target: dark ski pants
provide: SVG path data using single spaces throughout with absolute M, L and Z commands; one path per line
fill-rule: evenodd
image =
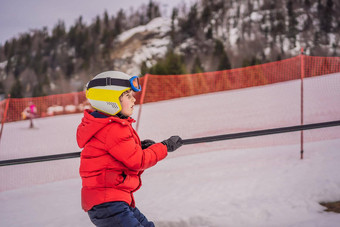
M 127 203 L 123 202 L 109 202 L 94 206 L 91 210 L 88 211 L 88 214 L 92 222 L 98 227 L 153 227 L 155 226 L 153 222 L 149 222 L 145 216 L 137 209 L 139 208 L 134 208 L 130 207 Z

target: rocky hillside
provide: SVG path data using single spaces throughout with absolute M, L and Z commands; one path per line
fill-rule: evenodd
M 171 74 L 192 73 L 235 68 L 283 59 L 298 55 L 302 46 L 308 55 L 329 56 L 340 56 L 340 13 L 340 2 L 332 0 L 294 0 L 200 0 L 194 5 L 181 4 L 173 10 L 170 18 L 162 17 L 158 3 L 150 1 L 148 5 L 143 5 L 136 11 L 127 14 L 122 10 L 116 15 L 105 14 L 96 17 L 93 23 L 89 25 L 84 24 L 81 17 L 68 31 L 60 20 L 51 31 L 47 29 L 31 31 L 7 42 L 0 47 L 0 93 L 4 94 L 11 93 L 12 97 L 27 97 L 70 92 L 82 90 L 85 83 L 97 73 L 106 70 L 119 70 L 135 75 L 147 73 L 162 74 Z

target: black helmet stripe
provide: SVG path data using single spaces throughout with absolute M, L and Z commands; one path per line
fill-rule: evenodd
M 102 86 L 106 86 L 113 85 L 127 87 L 131 87 L 129 80 L 124 79 L 120 79 L 107 77 L 108 78 L 101 78 L 95 79 L 90 81 L 87 87 L 87 89 L 89 89 L 93 87 Z

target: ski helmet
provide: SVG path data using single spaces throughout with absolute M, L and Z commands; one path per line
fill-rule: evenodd
M 137 76 L 130 76 L 124 73 L 117 71 L 107 71 L 99 74 L 95 76 L 92 80 L 87 83 L 86 88 L 86 97 L 89 101 L 92 107 L 100 111 L 111 115 L 115 115 L 121 111 L 121 106 L 119 98 L 124 92 L 130 89 L 136 92 L 141 91 L 141 87 Z

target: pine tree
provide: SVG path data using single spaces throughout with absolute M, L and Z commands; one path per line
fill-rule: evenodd
M 296 27 L 298 23 L 296 19 L 295 12 L 294 14 L 293 4 L 292 0 L 289 0 L 287 3 L 287 9 L 289 18 L 288 21 L 288 32 L 287 36 L 290 40 L 294 48 L 297 45 L 295 44 L 296 40 L 297 29 Z
M 220 59 L 218 67 L 217 71 L 218 70 L 224 70 L 231 69 L 231 65 L 228 57 L 225 51 L 224 51 L 220 57 Z
M 207 40 L 208 39 L 213 39 L 213 35 L 212 26 L 210 26 L 207 31 L 205 36 Z
M 10 53 L 10 48 L 11 50 L 10 43 L 7 41 L 6 41 L 4 46 L 3 49 L 4 54 L 6 58 L 9 58 L 10 56 L 9 57 Z
M 149 69 L 149 73 L 151 74 L 158 75 L 166 75 L 168 74 L 164 64 L 160 62 L 157 63 L 152 67 Z
M 200 21 L 198 18 L 197 4 L 195 4 L 191 6 L 188 16 L 186 17 L 188 18 L 183 18 L 182 22 L 180 23 L 181 31 L 182 32 L 186 34 L 190 37 L 194 37 L 195 36 L 199 26 L 200 26 Z
M 43 87 L 41 83 L 38 83 L 38 84 L 34 86 L 32 94 L 33 97 L 39 97 L 44 96 L 47 94 L 43 91 Z
M 178 10 L 177 8 L 173 8 L 172 12 L 171 21 L 171 30 L 170 35 L 172 43 L 173 45 L 175 42 L 175 33 L 176 35 L 175 20 L 177 19 L 178 15 Z
M 92 29 L 92 36 L 96 37 L 96 36 L 100 34 L 101 30 L 101 21 L 99 16 L 97 16 L 96 19 L 95 23 Z
M 23 98 L 23 93 L 22 95 L 23 87 L 19 79 L 16 79 L 10 90 L 10 94 L 12 98 Z
M 141 65 L 141 70 L 140 68 L 141 74 L 143 76 L 148 73 L 148 68 L 146 64 L 146 61 L 143 61 Z
M 214 54 L 217 55 L 222 55 L 224 51 L 224 46 L 222 42 L 223 41 L 221 41 L 217 39 L 215 41 Z
M 67 57 L 65 69 L 65 74 L 68 79 L 70 79 L 75 70 L 75 66 L 72 60 L 72 57 L 69 57 L 68 59 Z
M 0 81 L 0 94 L 5 94 L 5 91 L 3 83 Z
M 332 29 L 332 24 L 333 4 L 334 6 L 333 0 L 327 0 L 325 10 L 324 8 L 323 18 L 322 16 L 320 27 L 321 25 L 321 30 L 325 32 L 326 33 L 330 33 Z
M 160 17 L 161 15 L 159 8 L 159 6 L 151 0 L 150 0 L 148 6 L 147 10 L 147 14 L 148 22 L 157 17 Z
M 199 56 L 195 57 L 195 60 L 192 68 L 191 73 L 200 73 L 204 72 L 204 69 L 202 65 L 199 57 L 197 57 Z
M 151 67 L 148 71 L 150 74 L 161 75 L 176 75 L 185 74 L 186 72 L 185 65 L 182 56 L 176 54 L 172 51 L 169 51 L 166 55 L 164 59 L 159 60 L 155 65 Z
M 105 9 L 104 16 L 104 23 L 107 28 L 109 28 L 109 17 L 107 12 Z
M 114 31 L 114 35 L 117 35 L 121 33 L 124 29 L 124 21 L 126 17 L 126 16 L 123 10 L 120 10 L 118 13 L 117 17 L 115 19 Z
M 57 24 L 52 30 L 52 37 L 57 40 L 60 40 L 64 35 L 65 37 L 66 32 L 65 23 L 63 21 L 59 20 Z
M 207 24 L 210 22 L 212 14 L 210 6 L 210 4 L 206 4 L 204 7 L 201 17 L 201 20 L 205 26 Z
M 222 70 L 231 69 L 231 64 L 226 52 L 225 53 L 223 42 L 219 40 L 215 40 L 215 44 L 214 55 L 218 57 L 219 58 L 219 62 L 218 65 L 217 70 Z

